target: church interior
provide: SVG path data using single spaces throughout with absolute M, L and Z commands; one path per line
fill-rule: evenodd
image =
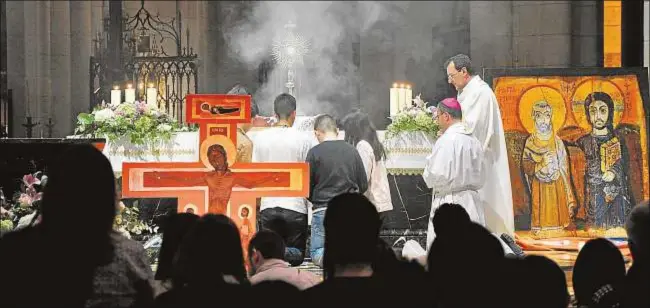
M 501 133 L 506 149 L 508 191 L 512 191 L 510 232 L 492 230 L 510 256 L 544 256 L 562 268 L 572 307 L 578 306 L 573 273 L 581 250 L 594 238 L 606 238 L 620 253 L 627 270 L 637 262 L 628 240 L 626 221 L 636 205 L 650 198 L 650 83 L 649 2 L 612 0 L 560 1 L 146 1 L 2 1 L 0 55 L 0 222 L 0 237 L 40 222 L 40 204 L 49 170 L 70 145 L 92 145 L 106 156 L 113 170 L 120 207 L 113 228 L 142 245 L 154 274 L 158 266 L 166 221 L 172 213 L 225 214 L 239 230 L 247 270 L 251 265 L 249 243 L 260 226 L 263 198 L 310 198 L 310 181 L 315 181 L 305 160 L 256 163 L 255 140 L 278 122 L 276 97 L 285 92 L 295 98 L 293 128 L 322 143 L 314 133 L 321 115 L 328 114 L 338 123 L 338 139 L 349 141 L 343 123 L 349 113 L 364 112 L 383 147 L 391 211 L 381 212 L 382 225 L 378 236 L 401 258 L 417 244 L 426 250 L 435 193 L 423 178 L 432 150 L 443 132 L 436 121 L 437 102 L 462 96 L 447 69 L 454 55 L 468 55 L 473 72 L 490 87 L 499 108 Z M 313 240 L 315 208 L 308 208 L 309 225 L 304 262 L 298 262 L 298 268 L 328 279 L 308 254 Z M 556 160 L 558 176 L 540 177 L 541 164 L 549 147 Z M 222 155 L 230 184 L 212 177 L 217 153 Z M 600 210 L 609 211 L 615 206 L 622 208 L 609 219 Z M 549 127 L 552 143 L 541 131 L 545 124 Z M 253 154 L 241 152 L 251 145 Z

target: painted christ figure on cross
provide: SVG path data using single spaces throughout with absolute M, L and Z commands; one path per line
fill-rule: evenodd
M 144 187 L 162 187 L 171 185 L 177 187 L 208 186 L 208 212 L 218 214 L 226 214 L 233 187 L 239 186 L 250 189 L 257 187 L 272 187 L 280 185 L 286 185 L 288 179 L 287 174 L 277 173 L 257 173 L 254 175 L 243 173 L 232 172 L 229 167 L 227 153 L 224 147 L 220 144 L 213 144 L 207 148 L 207 157 L 210 164 L 215 170 L 201 173 L 195 172 L 165 172 L 153 171 L 153 179 L 145 174 Z
M 258 197 L 306 197 L 309 193 L 309 166 L 305 163 L 253 163 L 237 160 L 238 125 L 251 122 L 250 95 L 189 94 L 186 98 L 186 123 L 199 124 L 198 152 L 199 160 L 192 162 L 124 162 L 122 167 L 123 181 L 122 191 L 124 196 L 130 198 L 178 198 L 178 212 L 193 212 L 199 216 L 208 213 L 223 214 L 231 218 L 242 230 L 242 247 L 246 252 L 250 235 L 255 233 L 256 210 L 247 208 L 244 215 L 237 210 L 244 206 L 255 205 Z M 216 114 L 208 111 L 213 107 L 220 108 Z

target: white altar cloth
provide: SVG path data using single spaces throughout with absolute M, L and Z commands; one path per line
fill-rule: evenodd
M 173 135 L 172 140 L 165 142 L 160 142 L 153 144 L 137 145 L 131 144 L 127 139 L 113 140 L 107 140 L 103 152 L 109 159 L 115 173 L 122 173 L 122 162 L 195 162 L 199 160 L 198 132 L 180 132 Z M 386 139 L 386 131 L 378 131 L 378 137 L 385 147 L 387 154 L 386 166 L 389 174 L 398 175 L 418 175 L 422 173 L 427 157 L 430 153 L 435 139 L 422 132 L 408 132 Z M 344 132 L 340 131 L 339 139 L 344 139 Z M 248 133 L 254 136 L 255 130 Z M 305 133 L 312 134 L 307 130 Z
M 122 162 L 197 162 L 199 159 L 199 146 L 198 144 L 199 136 L 198 132 L 180 132 L 173 135 L 172 139 L 166 142 L 160 142 L 141 145 L 135 145 L 124 139 L 118 140 L 107 140 L 103 152 L 109 159 L 115 173 L 122 173 Z

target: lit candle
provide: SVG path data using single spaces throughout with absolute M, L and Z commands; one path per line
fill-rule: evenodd
M 111 90 L 111 105 L 113 105 L 115 106 L 120 104 L 121 102 L 121 91 L 118 86 L 115 86 L 113 90 Z
M 398 93 L 397 84 L 393 84 L 393 85 L 390 89 L 390 116 L 392 117 L 396 115 L 399 111 L 398 98 Z
M 153 84 L 149 84 L 149 86 L 146 91 L 146 101 L 147 105 L 156 106 L 157 106 L 157 90 L 154 86 Z
M 130 103 L 131 103 L 135 102 L 136 98 L 136 96 L 135 89 L 133 88 L 131 84 L 128 84 L 126 89 L 125 90 L 125 102 Z
M 412 85 L 406 85 L 405 96 L 406 94 L 406 105 L 407 107 L 411 107 L 413 103 L 413 92 L 411 86 Z
M 398 103 L 399 101 L 398 107 L 400 111 L 404 110 L 406 106 L 406 89 L 404 84 L 401 84 L 398 90 Z

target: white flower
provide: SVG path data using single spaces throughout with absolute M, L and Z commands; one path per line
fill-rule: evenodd
M 115 114 L 111 109 L 107 108 L 95 112 L 95 121 L 98 122 L 104 122 L 114 118 L 115 116 Z
M 163 131 L 163 132 L 167 131 L 171 131 L 172 127 L 171 125 L 167 124 L 159 124 L 157 128 L 159 131 Z

